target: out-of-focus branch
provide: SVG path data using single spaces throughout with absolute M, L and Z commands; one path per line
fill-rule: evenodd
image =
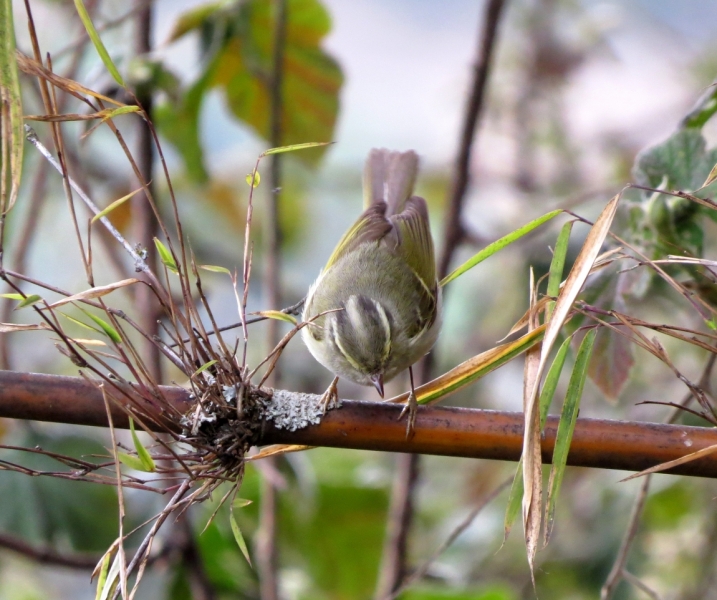
M 0 533 L 0 549 L 8 550 L 19 554 L 37 563 L 68 568 L 86 570 L 92 570 L 97 564 L 100 559 L 99 555 L 95 556 L 78 554 L 72 554 L 65 552 L 60 552 L 50 548 L 34 546 L 19 538 L 4 533 Z
M 277 490 L 267 477 L 262 477 L 259 527 L 256 538 L 256 558 L 261 600 L 278 600 L 279 594 L 278 590 L 277 507 Z M 273 154 L 269 165 L 268 192 L 266 223 L 264 285 L 266 309 L 279 309 L 282 303 L 281 292 L 281 231 L 279 209 L 281 190 L 281 154 Z M 272 69 L 270 95 L 270 125 L 269 140 L 271 147 L 282 146 L 284 55 L 287 21 L 287 0 L 273 0 L 274 14 Z M 269 319 L 267 326 L 268 349 L 274 348 L 280 339 L 277 320 Z M 280 377 L 279 368 L 275 368 L 266 381 L 269 386 L 279 385 Z
M 341 409 L 329 411 L 320 424 L 292 432 L 277 429 L 268 421 L 258 444 L 292 444 L 517 461 L 522 450 L 523 413 L 442 407 L 419 407 L 414 436 L 408 441 L 405 436 L 405 423 L 397 421 L 402 406 L 387 403 L 344 400 Z M 640 471 L 717 444 L 717 428 L 695 427 L 636 422 L 578 418 L 568 458 L 568 465 L 632 471 Z M 84 425 L 107 426 L 107 418 L 101 392 L 90 382 L 80 378 L 0 371 L 0 417 L 27 419 Z M 666 473 L 717 478 L 717 452 L 671 469 Z M 192 406 L 190 392 L 180 387 L 160 386 L 164 399 L 181 412 L 188 412 Z M 550 463 L 559 417 L 549 416 L 541 443 L 544 462 Z M 112 407 L 114 427 L 129 428 L 127 415 L 118 407 Z M 320 397 L 296 393 L 296 397 L 317 402 Z
M 446 275 L 455 250 L 464 238 L 461 215 L 470 178 L 470 165 L 477 124 L 484 105 L 485 91 L 495 46 L 498 27 L 505 3 L 504 0 L 489 0 L 481 18 L 482 28 L 472 84 L 466 108 L 445 221 L 443 248 L 438 263 L 439 280 Z M 413 496 L 420 472 L 418 454 L 405 457 L 397 457 L 396 473 L 389 512 L 389 520 L 375 597 L 379 600 L 390 596 L 400 586 L 406 572 L 406 559 L 407 539 L 413 516 Z M 432 355 L 428 355 L 419 368 L 419 384 L 429 380 L 433 364 Z

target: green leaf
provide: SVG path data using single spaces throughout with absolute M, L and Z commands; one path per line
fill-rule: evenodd
M 238 524 L 232 511 L 230 511 L 230 523 L 232 532 L 234 536 L 236 542 L 242 553 L 251 567 L 251 561 L 247 546 Z
M 176 274 L 178 273 L 178 268 L 176 263 L 172 254 L 169 250 L 158 238 L 154 238 L 154 242 L 159 254 L 160 258 L 162 262 L 168 269 Z
M 201 155 L 198 132 L 200 104 L 211 88 L 221 88 L 232 113 L 266 140 L 271 138 L 271 90 L 275 12 L 273 3 L 262 0 L 248 0 L 229 4 L 211 3 L 205 10 L 195 9 L 180 16 L 173 33 L 174 39 L 193 30 L 200 30 L 208 54 L 205 58 L 207 68 L 190 88 L 175 110 L 168 106 L 163 107 L 159 121 L 160 130 L 181 152 L 190 175 L 199 174 L 199 169 L 189 161 L 188 146 L 193 156 Z M 324 6 L 317 0 L 287 0 L 282 93 L 283 99 L 281 145 L 285 147 L 303 144 L 308 140 L 332 140 L 339 107 L 339 91 L 343 83 L 343 76 L 337 63 L 321 47 L 322 40 L 330 30 L 330 18 Z M 323 157 L 326 146 L 312 145 L 310 149 L 297 155 L 298 160 L 313 166 Z
M 305 149 L 314 148 L 333 144 L 333 142 L 306 142 L 308 143 L 303 143 L 279 147 L 273 148 L 267 150 L 261 154 L 262 157 L 270 155 L 297 151 Z
M 557 431 L 549 483 L 549 491 L 546 506 L 546 522 L 544 544 L 548 543 L 552 533 L 556 501 L 560 488 L 566 465 L 568 453 L 574 430 L 585 381 L 597 331 L 593 328 L 585 336 L 580 345 L 570 380 Z
M 236 498 L 233 503 L 234 508 L 243 508 L 253 503 L 253 501 L 245 498 Z
M 697 104 L 683 120 L 682 127 L 701 129 L 706 123 L 717 111 L 717 87 L 710 86 L 711 89 L 699 100 Z
M 555 210 L 540 217 L 494 242 L 490 244 L 452 272 L 441 281 L 439 285 L 444 286 L 448 283 L 457 278 L 481 262 L 553 218 L 562 213 L 562 210 Z
M 86 329 L 97 333 L 101 333 L 101 331 L 77 319 L 62 312 L 59 312 L 62 316 L 75 324 L 80 326 Z
M 0 297 L 8 299 L 21 301 L 25 298 L 22 294 L 16 293 L 7 293 L 3 294 L 0 294 Z
M 79 16 L 93 44 L 105 66 L 115 80 L 121 87 L 126 87 L 123 79 L 113 62 L 92 22 L 92 21 L 84 5 L 83 0 L 74 0 L 75 5 Z
M 139 457 L 128 454 L 124 452 L 117 452 L 119 461 L 124 464 L 128 467 L 135 470 L 140 471 L 147 472 L 142 461 Z
M 298 323 L 297 319 L 293 316 L 283 312 L 276 310 L 269 310 L 265 311 L 260 311 L 252 314 L 255 314 L 269 319 L 273 319 L 282 321 L 290 323 L 294 325 Z
M 101 329 L 103 333 L 109 337 L 114 343 L 119 344 L 123 341 L 116 329 L 99 317 L 91 313 L 86 312 L 87 316 L 91 318 Z
M 96 600 L 100 599 L 106 582 L 111 560 L 112 560 L 112 553 L 108 551 L 104 556 L 102 560 L 102 564 L 98 578 L 97 585 Z
M 156 466 L 151 456 L 139 439 L 135 430 L 134 424 L 132 419 L 129 420 L 130 428 L 135 450 L 143 467 L 141 470 L 148 472 L 155 472 Z
M 142 190 L 142 188 L 140 188 L 124 196 L 108 205 L 107 207 L 98 213 L 92 218 L 91 223 L 93 223 L 105 216 L 128 200 Z
M 21 300 L 19 304 L 15 308 L 14 310 L 18 310 L 25 307 L 34 305 L 36 303 L 42 300 L 41 296 L 34 294 L 28 296 Z
M 245 178 L 246 182 L 249 186 L 253 188 L 257 188 L 260 184 L 261 178 L 259 172 L 254 172 L 249 174 Z
M 0 0 L 0 103 L 4 109 L 0 113 L 0 143 L 3 149 L 3 158 L 0 173 L 3 182 L 10 182 L 9 191 L 6 186 L 0 186 L 3 195 L 0 199 L 0 213 L 4 214 L 14 206 L 19 190 L 22 170 L 24 142 L 24 128 L 22 102 L 18 74 L 17 62 L 15 56 L 15 41 L 12 4 L 12 0 Z
M 199 265 L 199 268 L 212 272 L 221 273 L 231 275 L 231 272 L 227 268 L 219 266 L 209 265 Z
M 562 227 L 557 239 L 550 266 L 547 290 L 547 295 L 551 297 L 557 297 L 560 290 L 568 247 L 573 221 L 568 221 Z M 549 320 L 553 303 L 551 305 L 546 312 L 546 321 Z
M 195 371 L 192 376 L 193 377 L 201 373 L 212 366 L 218 362 L 217 360 L 211 360 L 204 364 Z

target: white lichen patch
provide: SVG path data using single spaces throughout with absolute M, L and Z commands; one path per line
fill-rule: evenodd
M 277 429 L 286 429 L 290 431 L 295 431 L 311 425 L 319 424 L 324 414 L 324 408 L 322 402 L 322 396 L 292 392 L 284 390 L 274 390 L 272 398 L 266 401 L 264 407 L 264 418 L 272 421 Z M 340 401 L 335 401 L 329 404 L 329 409 L 340 407 Z

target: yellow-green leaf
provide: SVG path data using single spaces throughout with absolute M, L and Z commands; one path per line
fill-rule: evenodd
M 98 213 L 92 218 L 91 223 L 93 223 L 105 216 L 131 198 L 139 192 L 143 190 L 140 188 L 124 196 L 119 199 L 114 201 L 110 204 L 104 209 Z
M 248 174 L 245 179 L 249 186 L 255 188 L 259 186 L 261 178 L 259 172 L 255 170 L 255 172 Z
M 171 271 L 175 274 L 179 272 L 177 265 L 172 254 L 169 250 L 158 238 L 154 238 L 154 242 L 159 254 L 160 259 L 165 266 Z
M 79 16 L 93 44 L 105 66 L 115 80 L 120 86 L 125 87 L 124 81 L 109 55 L 84 5 L 83 0 L 74 0 L 75 5 Z
M 3 195 L 0 199 L 0 214 L 4 214 L 14 206 L 20 186 L 24 141 L 24 128 L 17 62 L 15 56 L 15 41 L 12 4 L 12 0 L 0 0 L 0 104 L 3 108 L 0 112 L 0 141 L 3 158 L 0 170 L 1 181 L 10 183 L 9 189 L 5 186 L 0 186 Z
M 41 296 L 34 294 L 28 296 L 21 300 L 14 310 L 18 310 L 25 307 L 34 305 L 36 303 L 42 300 Z
M 193 377 L 201 373 L 212 366 L 218 362 L 217 360 L 211 360 L 201 366 L 193 373 L 192 377 Z
M 312 148 L 330 145 L 334 142 L 308 142 L 306 143 L 302 143 L 285 146 L 278 147 L 269 149 L 262 153 L 261 156 L 265 156 L 275 154 L 290 152 Z
M 134 424 L 131 418 L 129 422 L 132 437 L 135 449 L 136 452 L 143 468 L 141 470 L 148 472 L 153 472 L 156 470 L 156 466 L 151 456 L 139 439 L 135 430 Z
M 251 567 L 252 564 L 250 557 L 247 546 L 240 529 L 238 524 L 232 511 L 230 511 L 230 523 L 232 532 L 234 536 L 236 542 L 245 558 Z
M 562 210 L 555 210 L 536 219 L 490 244 L 456 269 L 441 281 L 439 285 L 443 286 L 460 276 L 497 252 L 525 235 L 556 216 L 562 213 Z
M 24 296 L 22 294 L 16 293 L 6 293 L 4 294 L 0 294 L 0 297 L 8 299 L 21 301 L 24 300 Z
M 220 273 L 224 273 L 230 275 L 231 275 L 231 272 L 227 268 L 219 266 L 209 265 L 199 265 L 199 268 L 212 272 Z
M 261 311 L 253 313 L 252 314 L 258 315 L 266 318 L 278 320 L 290 323 L 294 325 L 298 323 L 297 319 L 293 316 L 283 312 L 276 310 L 269 310 L 265 311 Z
M 118 458 L 123 464 L 132 469 L 139 471 L 146 472 L 147 470 L 144 465 L 144 464 L 140 458 L 123 452 L 117 452 Z

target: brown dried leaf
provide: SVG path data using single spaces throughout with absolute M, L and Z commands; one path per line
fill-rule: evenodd
M 120 288 L 140 282 L 135 278 L 129 278 L 131 279 L 122 280 L 118 282 L 104 286 L 100 286 L 89 289 L 85 291 L 68 297 L 58 301 L 49 306 L 49 308 L 54 308 L 75 301 L 83 301 L 93 299 L 104 296 Z

